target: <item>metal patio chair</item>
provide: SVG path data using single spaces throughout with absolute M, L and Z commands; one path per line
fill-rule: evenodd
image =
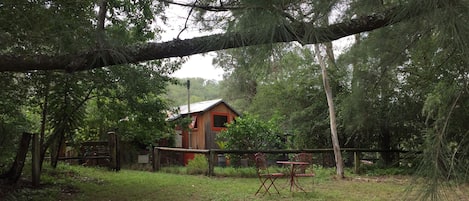
M 315 177 L 315 174 L 313 170 L 313 154 L 311 153 L 299 153 L 294 156 L 294 161 L 302 162 L 306 162 L 309 164 L 307 165 L 300 165 L 296 168 L 295 173 L 295 178 L 297 178 L 297 183 L 298 181 L 298 177 Z M 314 180 L 311 182 L 314 183 Z
M 265 190 L 264 195 L 267 193 L 270 195 L 269 189 L 273 186 L 277 193 L 279 194 L 279 191 L 275 185 L 275 181 L 279 178 L 283 177 L 286 175 L 283 173 L 270 173 L 268 169 L 268 166 L 265 154 L 263 153 L 256 153 L 255 156 L 255 160 L 258 178 L 259 178 L 261 184 L 255 194 L 256 195 L 263 189 Z

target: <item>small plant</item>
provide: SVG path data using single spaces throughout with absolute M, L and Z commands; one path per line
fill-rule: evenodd
M 226 146 L 227 142 L 225 141 L 216 141 L 216 143 L 219 147 L 219 148 L 223 150 L 224 148 L 225 150 Z
M 201 154 L 196 154 L 194 158 L 195 159 L 189 160 L 186 171 L 187 171 L 187 174 L 207 174 L 208 172 L 208 162 L 205 156 Z

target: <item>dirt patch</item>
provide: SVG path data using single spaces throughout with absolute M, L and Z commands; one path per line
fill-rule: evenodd
M 76 187 L 68 185 L 65 186 L 61 186 L 61 188 L 60 195 L 58 200 L 69 200 L 77 194 L 82 192 Z

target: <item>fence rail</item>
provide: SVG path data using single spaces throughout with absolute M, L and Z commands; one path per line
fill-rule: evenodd
M 214 175 L 214 167 L 216 163 L 216 158 L 218 154 L 236 154 L 240 155 L 245 154 L 252 154 L 260 152 L 270 154 L 284 154 L 307 153 L 333 153 L 334 150 L 332 148 L 318 149 L 308 149 L 286 150 L 242 150 L 208 149 L 188 149 L 180 148 L 158 147 L 154 147 L 152 155 L 153 155 L 153 171 L 159 171 L 161 167 L 161 158 L 162 152 L 166 151 L 170 152 L 193 153 L 203 154 L 207 156 L 209 165 L 208 172 L 209 177 Z M 418 154 L 422 152 L 418 151 L 394 150 L 369 149 L 359 148 L 342 148 L 341 152 L 353 153 L 353 157 L 354 171 L 358 172 L 360 165 L 360 157 L 361 153 L 413 153 Z

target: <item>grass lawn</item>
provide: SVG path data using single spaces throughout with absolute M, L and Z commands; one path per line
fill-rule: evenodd
M 277 180 L 276 184 L 280 189 L 280 194 L 253 195 L 259 186 L 258 178 L 213 177 L 146 172 L 147 171 L 124 170 L 113 172 L 103 169 L 87 168 L 78 166 L 60 165 L 57 170 L 46 169 L 43 175 L 41 188 L 18 191 L 15 195 L 11 195 L 4 199 L 29 200 L 103 200 L 125 201 L 146 200 L 185 200 L 202 201 L 211 200 L 215 201 L 230 200 L 347 200 L 403 200 L 406 189 L 412 180 L 405 176 L 379 177 L 365 177 L 353 175 L 344 180 L 334 180 L 330 174 L 331 170 L 326 170 L 324 174 L 319 174 L 317 178 L 301 178 L 300 183 L 307 192 L 290 192 L 287 179 Z M 458 198 L 468 199 L 464 196 Z

